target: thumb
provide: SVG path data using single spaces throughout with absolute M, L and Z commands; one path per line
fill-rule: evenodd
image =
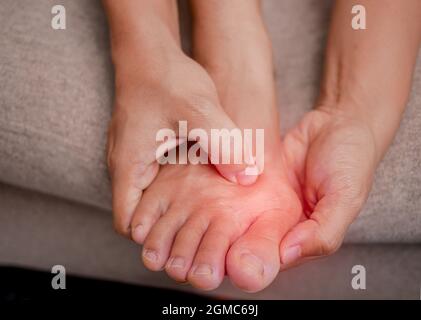
M 283 269 L 290 266 L 295 265 L 312 258 L 330 255 L 337 251 L 341 244 L 348 228 L 358 213 L 359 209 L 355 206 L 352 206 L 343 199 L 332 197 L 325 197 L 319 201 L 309 219 L 299 223 L 293 228 L 288 233 L 281 242 L 280 249 L 281 262 L 283 265 Z
M 252 137 L 244 135 L 241 129 L 237 127 L 234 123 L 221 107 L 217 107 L 204 117 L 195 118 L 190 120 L 191 125 L 195 128 L 202 128 L 206 133 L 206 135 L 201 135 L 196 131 L 192 131 L 189 138 L 198 141 L 199 147 L 208 154 L 210 162 L 214 165 L 219 173 L 226 179 L 234 183 L 242 185 L 250 185 L 256 182 L 261 170 L 259 170 L 258 163 L 253 156 L 253 146 Z

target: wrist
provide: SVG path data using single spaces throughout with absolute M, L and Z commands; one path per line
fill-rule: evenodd
M 371 111 L 367 112 L 371 107 L 369 103 L 365 103 L 361 101 L 357 102 L 353 100 L 344 99 L 339 102 L 328 102 L 325 100 L 319 100 L 318 104 L 316 109 L 328 114 L 331 120 L 336 123 L 341 123 L 344 125 L 356 126 L 363 129 L 367 134 L 371 138 L 367 140 L 367 143 L 373 143 L 373 147 L 376 155 L 376 162 L 379 163 L 388 149 L 399 126 L 400 118 L 399 114 L 384 112 L 377 115 Z
M 154 21 L 149 24 L 148 28 L 144 27 L 143 24 L 137 26 L 129 32 L 122 32 L 117 35 L 112 35 L 111 44 L 111 54 L 113 63 L 116 69 L 123 69 L 127 67 L 132 67 L 140 64 L 145 68 L 158 62 L 164 60 L 173 54 L 181 51 L 178 41 L 173 37 L 172 33 L 168 30 L 166 25 L 159 21 Z M 150 33 L 150 30 L 154 30 L 153 34 Z
M 179 47 L 179 38 L 177 12 L 176 2 L 171 0 L 136 0 L 138 1 L 124 0 L 117 1 L 111 0 L 103 0 L 104 8 L 106 12 L 110 28 L 111 52 L 113 62 L 117 70 L 130 68 L 140 63 L 147 66 L 155 61 L 161 59 Z

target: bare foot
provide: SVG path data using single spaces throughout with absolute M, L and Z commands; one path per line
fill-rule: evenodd
M 278 157 L 276 165 L 267 165 L 264 172 L 253 186 L 245 187 L 232 184 L 219 176 L 213 167 L 200 165 L 166 165 L 156 179 L 146 191 L 132 222 L 133 238 L 138 243 L 144 243 L 142 258 L 145 266 L 152 270 L 158 271 L 164 268 L 171 277 L 178 281 L 189 281 L 193 286 L 207 290 L 218 287 L 227 271 L 233 282 L 242 289 L 249 291 L 256 291 L 268 285 L 278 273 L 280 265 L 279 244 L 284 234 L 297 223 L 301 212 L 300 203 L 287 181 Z

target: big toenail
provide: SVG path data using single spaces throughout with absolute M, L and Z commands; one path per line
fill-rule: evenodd
M 195 275 L 204 276 L 208 276 L 212 274 L 213 272 L 213 271 L 210 265 L 204 264 L 200 264 L 194 269 L 194 273 Z
M 158 258 L 158 255 L 156 251 L 149 249 L 145 249 L 143 252 L 143 256 L 149 261 L 153 262 L 157 262 Z
M 259 258 L 254 255 L 247 253 L 243 253 L 240 258 L 242 265 L 244 269 L 247 269 L 253 273 L 258 275 L 263 276 L 264 270 L 264 268 L 263 264 Z
M 184 268 L 185 264 L 185 262 L 184 258 L 178 257 L 172 257 L 174 258 L 170 258 L 168 266 L 171 268 Z

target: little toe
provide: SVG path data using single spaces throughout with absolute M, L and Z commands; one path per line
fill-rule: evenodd
M 145 241 L 142 253 L 142 259 L 146 267 L 151 270 L 156 271 L 161 270 L 165 265 L 167 261 L 175 235 L 186 220 L 186 213 L 181 210 L 171 209 L 157 221 L 150 231 Z

